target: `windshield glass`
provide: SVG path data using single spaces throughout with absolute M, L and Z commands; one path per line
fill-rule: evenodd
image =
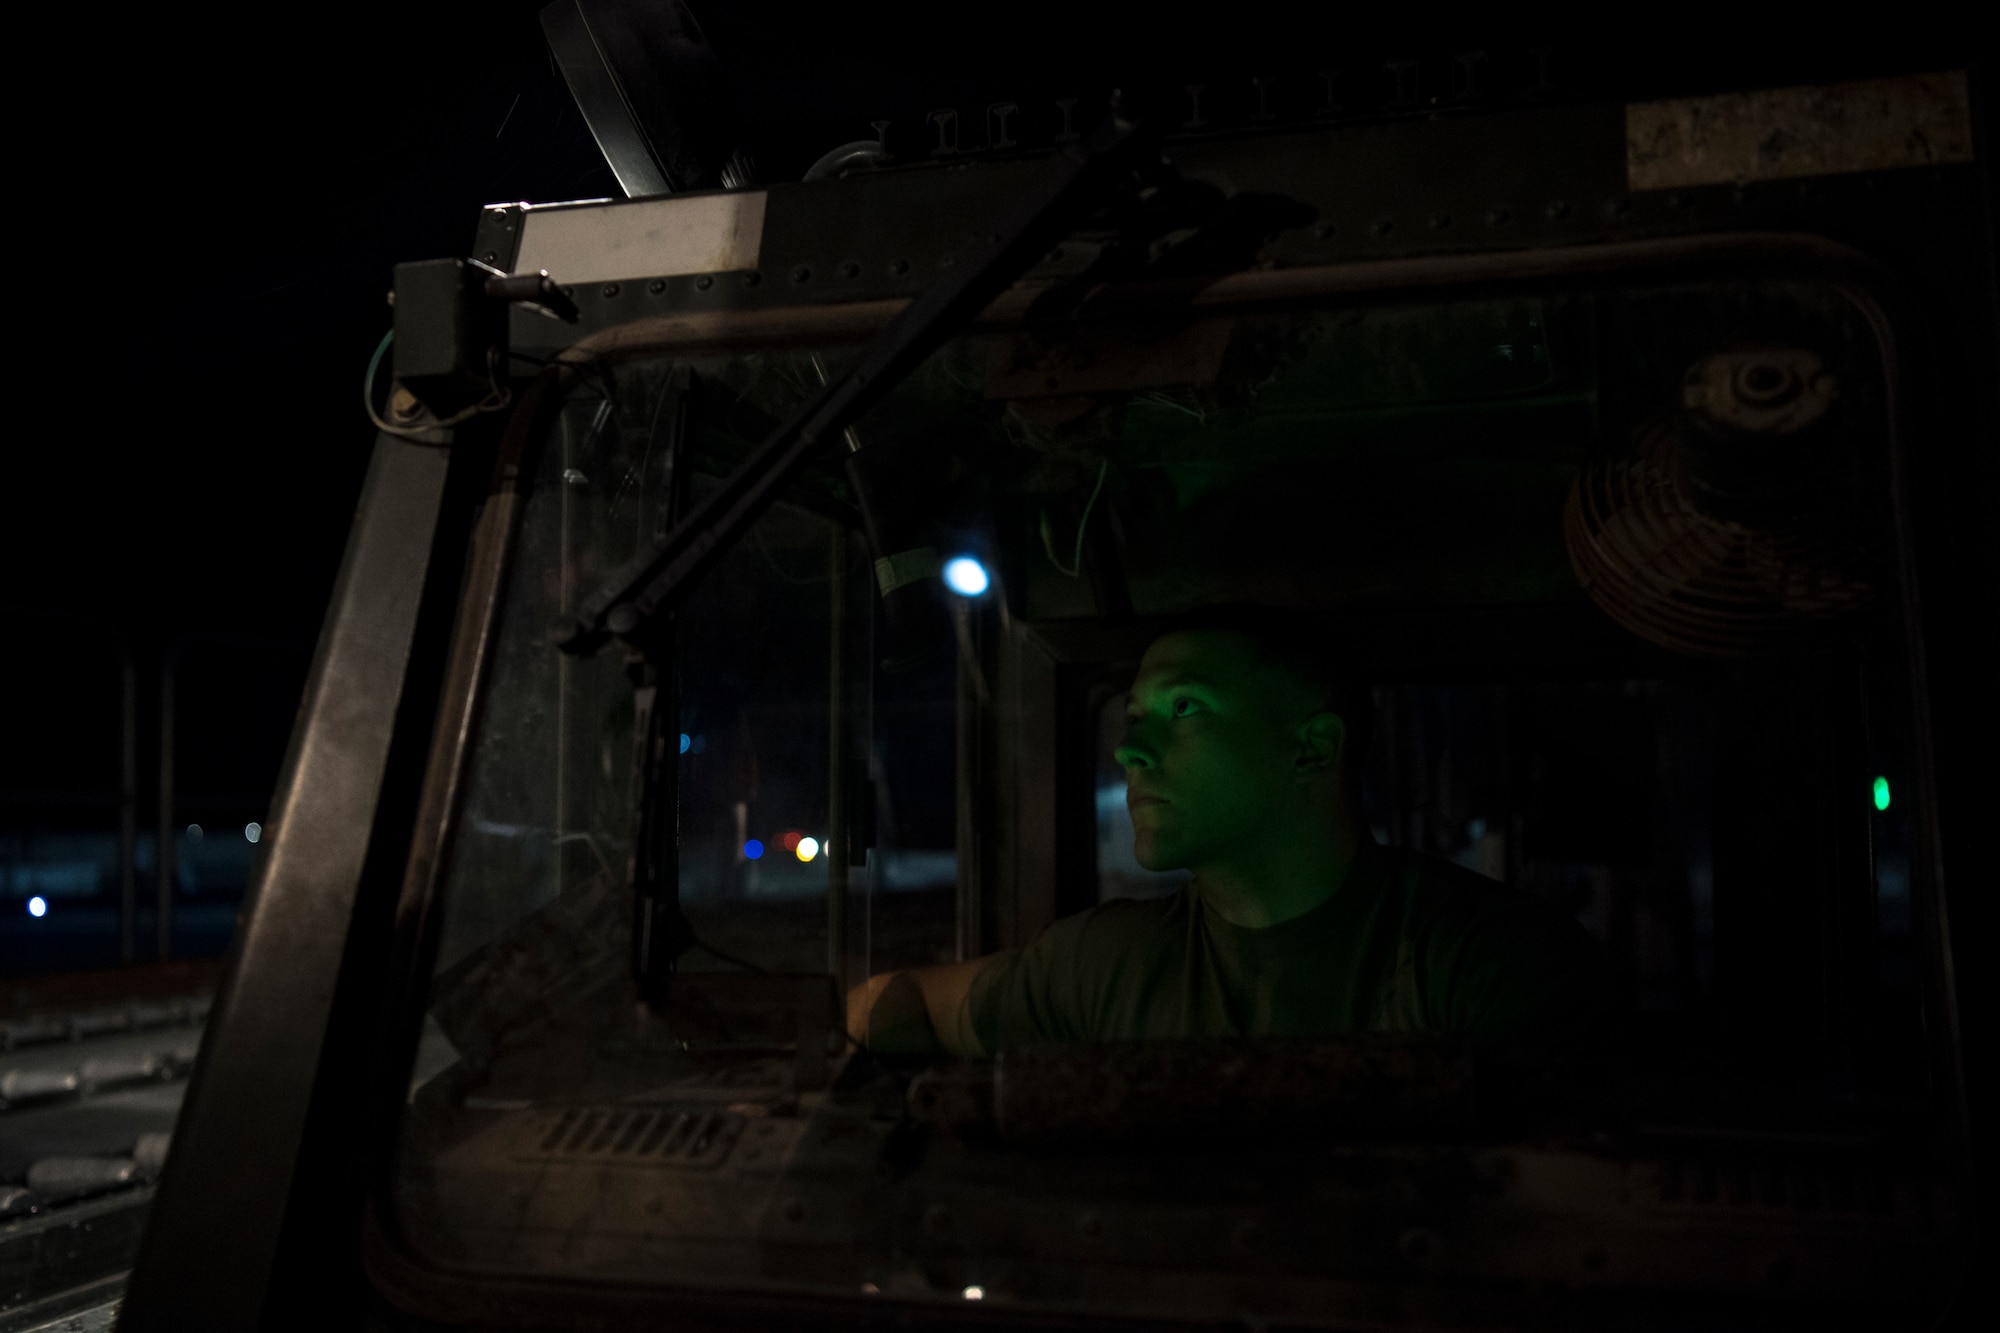
M 664 623 L 583 656 L 558 651 L 549 632 L 850 362 L 851 346 L 713 353 L 668 349 L 589 368 L 533 445 L 443 875 L 445 925 L 394 1178 L 397 1233 L 446 1273 L 1180 1317 L 1303 1317 L 1422 1276 L 1445 1300 L 1573 1281 L 1739 1292 L 1810 1261 L 1824 1289 L 1893 1302 L 1933 1280 L 1911 1219 L 1942 1204 L 1891 1144 L 1926 1115 L 1905 755 L 1911 741 L 1895 609 L 1882 355 L 1860 314 L 1828 289 L 1774 281 L 1240 312 L 1066 331 L 972 333 L 934 356 L 768 510 Z M 1621 1270 L 1618 1239 L 1718 1201 L 1707 1250 L 1674 1272 Z M 1775 1222 L 1845 1228 L 1838 1243 L 1776 1246 Z

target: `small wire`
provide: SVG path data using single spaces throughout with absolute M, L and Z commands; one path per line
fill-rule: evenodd
M 1047 558 L 1060 574 L 1073 578 L 1079 577 L 1081 572 L 1081 557 L 1088 525 L 1093 510 L 1108 474 L 1109 459 L 1105 458 L 1101 464 L 1097 480 L 1079 521 L 1071 564 L 1066 567 L 1055 554 L 1051 522 L 1047 511 L 1043 510 L 1041 522 L 1041 538 Z
M 690 926 L 689 933 L 691 947 L 707 954 L 716 959 L 758 974 L 764 974 L 767 969 L 753 962 L 746 960 L 713 947 L 694 935 Z
M 382 359 L 393 341 L 393 329 L 385 333 L 371 357 L 364 377 L 363 392 L 364 410 L 378 430 L 404 438 L 422 439 L 434 431 L 460 424 L 481 413 L 506 409 L 511 400 L 511 393 L 501 386 L 489 365 L 489 378 L 494 392 L 483 400 L 452 416 L 418 426 L 402 427 L 386 421 L 376 410 L 373 401 L 373 390 Z

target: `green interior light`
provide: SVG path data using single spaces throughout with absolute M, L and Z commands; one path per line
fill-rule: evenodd
M 1891 800 L 1890 788 L 1887 778 L 1883 776 L 1877 776 L 1874 780 L 1872 786 L 1874 806 L 1879 811 L 1885 811 L 1889 808 Z

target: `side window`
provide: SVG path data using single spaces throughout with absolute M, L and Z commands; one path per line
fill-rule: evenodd
M 1694 1012 L 1713 981 L 1713 698 L 1694 681 L 1635 680 L 1395 683 L 1376 687 L 1376 733 L 1364 775 L 1363 807 L 1377 841 L 1437 855 L 1554 907 L 1577 921 L 1605 948 L 1637 1007 L 1648 1012 Z
M 955 958 L 958 864 L 956 845 L 955 756 L 956 662 L 944 654 L 921 670 L 875 675 L 872 743 L 867 756 L 873 834 L 863 894 L 850 924 L 849 948 L 861 961 L 856 977 L 894 968 L 949 962 Z

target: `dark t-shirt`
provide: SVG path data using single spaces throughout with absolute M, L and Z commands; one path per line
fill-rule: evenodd
M 1365 842 L 1341 888 L 1303 916 L 1264 929 L 1233 925 L 1205 905 L 1192 886 L 1161 900 L 1112 902 L 1057 922 L 1021 949 L 998 954 L 976 977 L 968 1001 L 971 1026 L 987 1052 L 1037 1043 L 1133 1039 L 1429 1031 L 1464 1033 L 1480 1041 L 1567 1042 L 1584 1038 L 1605 1016 L 1595 947 L 1579 927 L 1486 878 L 1439 859 Z

